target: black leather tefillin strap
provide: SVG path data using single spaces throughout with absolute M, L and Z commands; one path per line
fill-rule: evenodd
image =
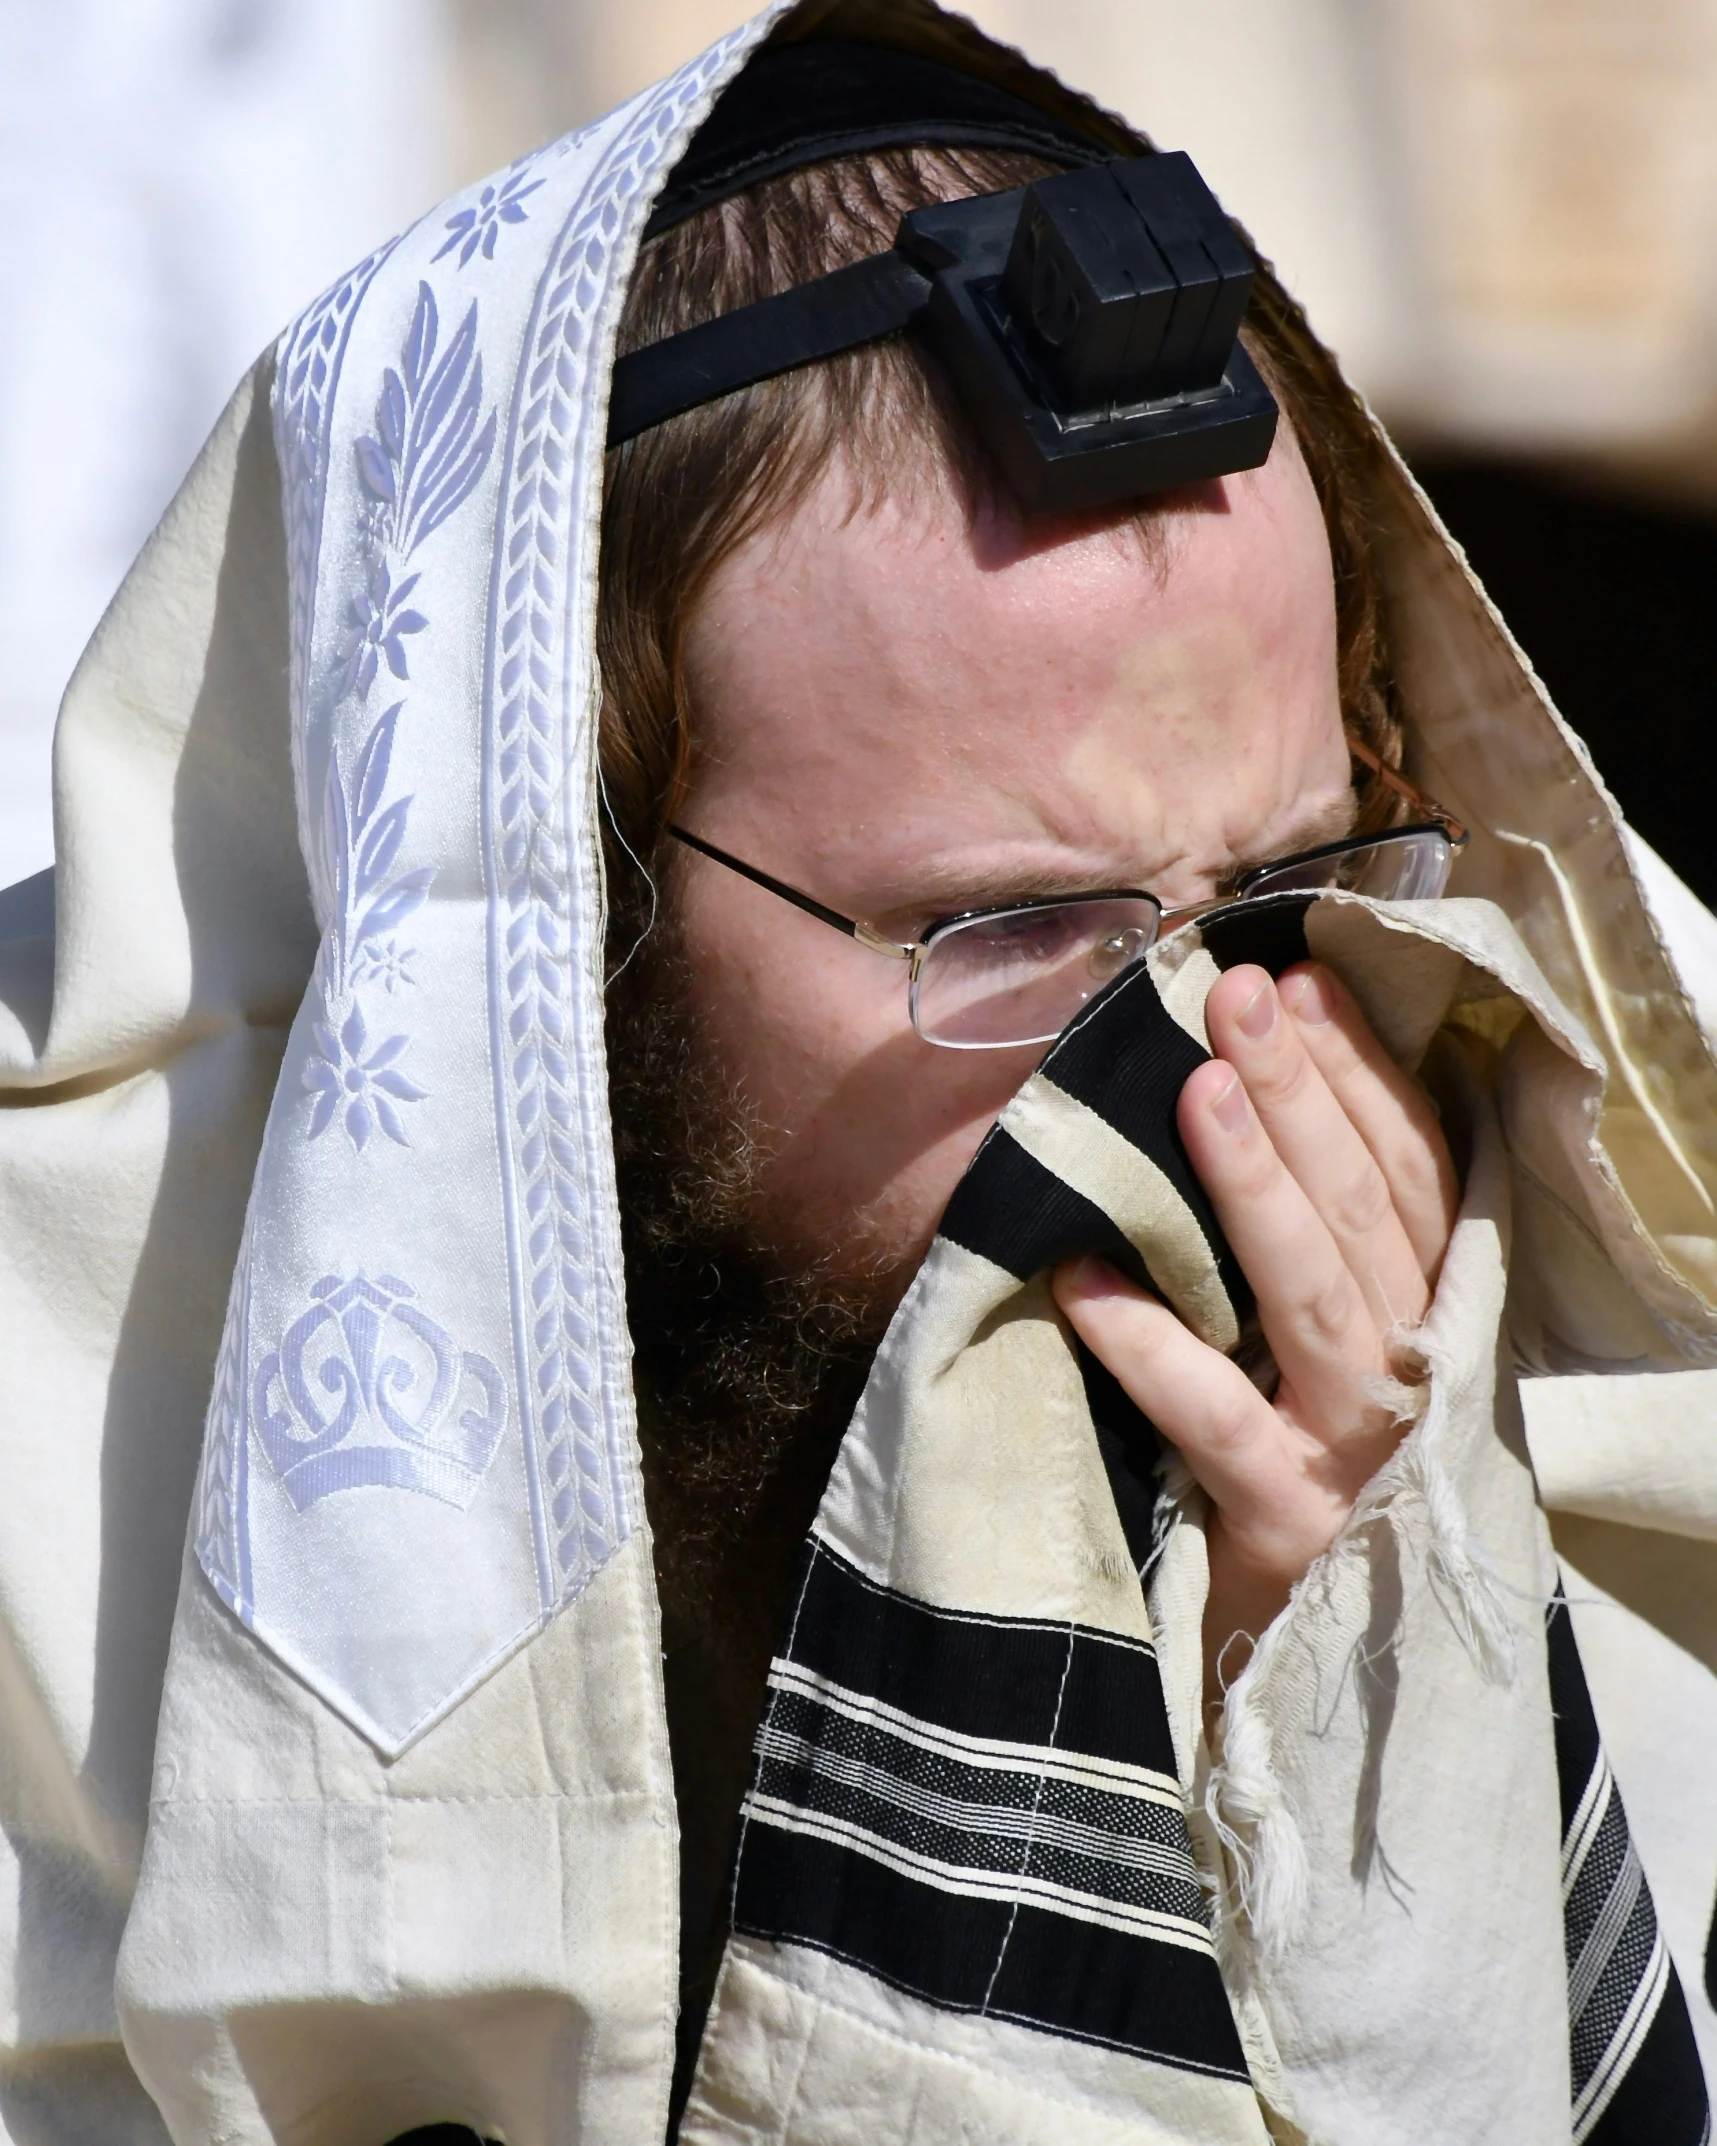
M 906 329 L 924 309 L 931 293 L 931 280 L 892 250 L 702 324 L 617 361 L 613 374 L 607 443 L 612 448 L 679 413 L 780 374 Z
M 693 142 L 646 231 L 660 231 L 764 179 L 864 148 L 971 143 L 1026 151 L 1061 167 L 1026 184 L 920 206 L 902 216 L 892 249 L 626 353 L 613 368 L 608 445 L 616 448 L 685 411 L 909 328 L 940 364 L 976 431 L 1027 511 L 1078 511 L 1258 467 L 1271 449 L 1277 405 L 1238 339 L 1257 261 L 1184 154 L 1113 155 L 1116 145 L 1085 136 L 993 84 L 887 48 L 812 44 L 762 51 L 727 91 Z
M 840 157 L 895 147 L 968 147 L 1028 154 L 1071 168 L 1115 152 L 1016 95 L 961 70 L 896 48 L 844 40 L 818 40 L 761 49 L 722 95 L 677 165 L 644 230 L 646 242 L 695 214 L 770 178 Z M 709 322 L 616 362 L 607 443 L 612 448 L 687 408 L 907 328 L 929 301 L 930 279 L 893 251 Z
M 896 47 L 841 39 L 818 39 L 760 48 L 725 90 L 675 166 L 644 229 L 646 242 L 693 214 L 776 176 L 834 159 L 899 146 L 969 147 L 1029 154 L 1070 168 L 1145 147 L 1092 112 L 1091 123 L 1104 129 L 1104 139 L 977 75 Z

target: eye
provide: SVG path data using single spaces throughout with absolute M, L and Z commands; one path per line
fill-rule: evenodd
M 1012 911 L 974 923 L 965 933 L 969 954 L 977 958 L 1024 963 L 1062 960 L 1080 935 L 1076 914 L 1057 907 L 1032 907 Z

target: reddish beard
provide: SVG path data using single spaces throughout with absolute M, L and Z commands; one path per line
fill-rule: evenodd
M 904 1277 L 885 1261 L 862 1273 L 837 1272 L 833 1256 L 790 1265 L 769 1241 L 761 1189 L 771 1145 L 696 1022 L 686 965 L 670 922 L 660 921 L 610 988 L 608 1030 L 610 1092 L 644 1478 L 663 1619 L 664 1667 L 681 1831 L 682 1915 L 682 2073 L 693 2057 L 725 1933 L 721 1900 L 733 1829 L 749 1773 L 750 1749 L 799 1551 Z M 624 948 L 633 938 L 619 918 L 614 939 Z

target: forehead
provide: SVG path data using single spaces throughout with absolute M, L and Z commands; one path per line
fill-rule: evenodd
M 747 543 L 717 574 L 691 627 L 688 662 L 705 800 L 763 824 L 817 800 L 850 821 L 960 823 L 994 839 L 1031 829 L 1112 846 L 1122 831 L 1198 821 L 1206 844 L 1267 819 L 1303 788 L 1308 755 L 1328 775 L 1330 735 L 1339 742 L 1332 573 L 1321 512 L 1287 428 L 1265 469 L 1172 497 L 1141 526 L 1128 516 L 1027 524 L 993 508 L 971 516 L 949 492 L 856 507 L 843 473 L 834 471 L 791 518 Z

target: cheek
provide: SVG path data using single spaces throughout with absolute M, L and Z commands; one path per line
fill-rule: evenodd
M 913 1263 L 926 1247 L 942 1209 L 988 1126 L 1031 1070 L 1042 1051 L 957 1052 L 926 1045 L 910 1027 L 905 964 L 898 966 L 779 904 L 780 920 L 760 912 L 767 895 L 704 884 L 684 904 L 683 928 L 700 1018 L 730 1079 L 756 1113 L 769 1155 L 761 1186 L 764 1227 L 783 1256 L 889 1267 Z

